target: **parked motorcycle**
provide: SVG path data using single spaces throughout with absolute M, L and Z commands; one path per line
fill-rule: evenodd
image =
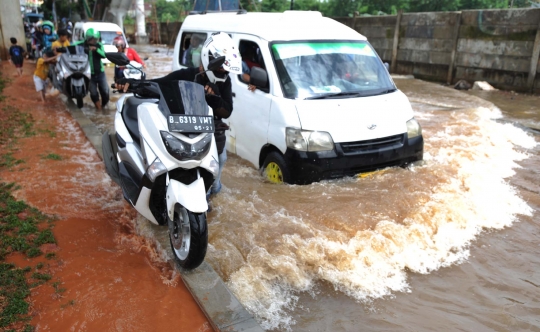
M 59 48 L 56 50 L 62 54 L 57 62 L 55 67 L 55 71 L 53 77 L 53 85 L 56 88 L 69 98 L 75 98 L 78 109 L 83 107 L 83 99 L 87 94 L 91 75 L 91 71 L 88 56 L 85 51 L 83 46 L 69 46 L 64 48 Z
M 217 151 L 214 136 L 214 121 L 212 112 L 206 103 L 204 88 L 200 85 L 193 82 L 184 81 L 162 84 L 144 80 L 144 75 L 142 80 L 130 80 L 129 93 L 118 99 L 113 132 L 105 132 L 102 137 L 103 157 L 107 172 L 110 176 L 122 189 L 124 197 L 141 214 L 153 223 L 168 226 L 171 247 L 175 258 L 181 266 L 187 269 L 197 268 L 203 261 L 207 250 L 208 238 L 206 215 L 208 208 L 206 193 L 211 186 L 219 168 Z M 107 59 L 116 65 L 125 66 L 130 62 L 124 53 L 106 53 Z M 214 69 L 221 67 L 224 57 L 214 64 Z

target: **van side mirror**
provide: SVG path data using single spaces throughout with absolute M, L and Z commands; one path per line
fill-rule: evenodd
M 108 60 L 116 65 L 123 66 L 125 66 L 130 63 L 130 61 L 125 54 L 126 53 L 114 52 L 106 52 L 106 57 Z
M 268 78 L 267 73 L 264 69 L 257 67 L 253 67 L 251 68 L 250 77 L 250 84 L 251 84 L 259 88 L 263 88 L 267 87 L 268 82 Z
M 384 67 L 388 70 L 386 71 L 390 72 L 390 67 L 389 63 L 385 62 L 384 63 Z

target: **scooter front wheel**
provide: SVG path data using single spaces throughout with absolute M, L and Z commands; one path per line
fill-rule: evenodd
M 76 103 L 78 108 L 82 108 L 84 106 L 83 97 L 77 97 L 76 99 Z
M 205 213 L 194 213 L 188 210 L 179 204 L 175 204 L 174 219 L 168 221 L 169 225 L 169 237 L 173 254 L 179 265 L 186 269 L 193 269 L 199 266 L 203 261 L 206 254 L 208 243 L 208 231 Z

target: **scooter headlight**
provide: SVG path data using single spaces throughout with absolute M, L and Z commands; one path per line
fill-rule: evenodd
M 199 141 L 195 143 L 191 144 L 183 141 L 177 138 L 170 133 L 164 131 L 160 131 L 162 138 L 164 144 L 168 152 L 175 158 L 181 161 L 192 159 L 195 160 L 200 160 L 206 156 L 210 149 L 213 134 L 210 133 L 206 135 Z

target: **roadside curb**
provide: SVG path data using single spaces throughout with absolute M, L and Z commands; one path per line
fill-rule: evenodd
M 238 331 L 255 332 L 264 331 L 255 320 L 253 316 L 246 310 L 210 265 L 204 262 L 197 268 L 189 271 L 182 268 L 172 260 L 171 264 L 180 274 L 184 283 L 204 313 L 214 329 L 214 330 L 232 332 Z M 73 119 L 77 121 L 87 138 L 96 150 L 102 160 L 102 134 L 92 121 L 70 100 L 62 98 Z M 168 236 L 167 239 L 156 238 L 162 247 L 168 249 Z M 139 215 L 138 218 L 144 218 Z

